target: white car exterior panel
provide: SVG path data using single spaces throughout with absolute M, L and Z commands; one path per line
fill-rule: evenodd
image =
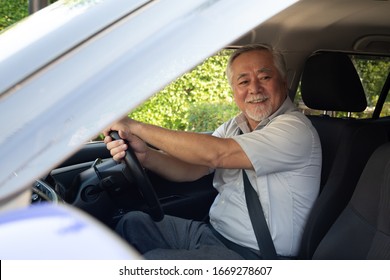
M 44 9 L 37 12 L 14 26 L 12 30 L 6 31 L 0 37 L 0 62 L 2 66 L 0 69 L 0 94 L 6 90 L 37 70 L 63 54 L 116 21 L 151 1 L 143 0 L 128 1 L 124 0 L 119 0 L 115 1 L 115 5 L 110 4 L 111 1 L 94 0 L 92 1 L 58 1 Z

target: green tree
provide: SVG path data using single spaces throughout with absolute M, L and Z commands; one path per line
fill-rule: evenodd
M 29 0 L 0 0 L 0 31 L 1 31 L 7 27 L 8 27 L 24 18 L 29 15 Z M 58 0 L 48 0 L 48 4 L 52 4 Z
M 231 89 L 226 79 L 225 70 L 228 58 L 231 52 L 230 50 L 224 50 L 216 55 L 209 58 L 190 72 L 185 74 L 181 77 L 169 85 L 134 111 L 129 114 L 130 117 L 145 122 L 150 123 L 172 129 L 192 131 L 212 131 L 222 123 L 238 113 L 238 109 L 233 101 Z
M 368 110 L 371 114 L 374 109 L 388 74 L 390 71 L 390 57 L 380 57 L 380 60 L 376 57 L 369 57 L 357 56 L 353 57 L 353 61 L 361 79 L 367 98 Z M 390 116 L 390 111 L 389 104 L 388 101 L 382 110 L 382 116 Z
M 13 24 L 19 21 L 28 15 L 28 0 L 0 0 L 0 31 Z

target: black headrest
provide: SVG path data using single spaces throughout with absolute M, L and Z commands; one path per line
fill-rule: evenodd
M 356 112 L 363 112 L 367 106 L 367 103 L 363 87 L 358 74 L 349 56 L 343 53 L 327 53 L 319 53 L 308 58 L 306 62 L 301 81 L 301 88 L 302 98 L 306 106 L 312 109 L 331 111 Z

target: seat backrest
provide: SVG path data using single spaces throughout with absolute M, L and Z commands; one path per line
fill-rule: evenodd
M 322 240 L 315 252 L 313 258 L 318 259 L 390 259 L 390 151 L 390 142 L 379 147 L 370 158 L 364 170 L 350 201 L 339 217 Z
M 347 204 L 351 197 L 363 169 L 369 157 L 376 148 L 388 140 L 387 135 L 383 127 L 376 125 L 361 125 L 358 123 L 350 123 L 341 126 L 342 131 L 338 139 L 333 143 L 326 143 L 329 139 L 323 142 L 324 162 L 330 157 L 334 156 L 333 162 L 324 163 L 325 168 L 327 164 L 330 172 L 324 179 L 322 189 L 312 209 L 306 224 L 302 239 L 300 253 L 300 257 L 304 259 L 310 259 L 320 241 L 340 214 Z M 325 153 L 326 150 L 331 150 L 331 145 L 337 145 L 335 155 Z
M 367 106 L 366 96 L 359 76 L 351 60 L 347 54 L 341 53 L 324 52 L 316 54 L 308 58 L 305 65 L 301 80 L 301 90 L 302 98 L 306 106 L 312 109 L 328 111 L 353 112 L 361 112 L 365 110 Z
M 383 126 L 376 123 L 353 119 L 335 118 L 323 114 L 323 116 L 309 116 L 320 137 L 322 148 L 322 158 L 321 191 L 312 209 L 303 233 L 299 257 L 303 259 L 310 259 L 319 243 L 349 201 L 363 169 L 369 157 L 378 146 L 388 141 L 388 136 Z M 346 54 L 338 53 L 321 53 L 308 58 L 302 77 L 301 83 L 302 99 L 310 109 L 329 111 L 356 112 L 363 111 L 367 105 L 364 91 L 359 77 L 350 59 Z

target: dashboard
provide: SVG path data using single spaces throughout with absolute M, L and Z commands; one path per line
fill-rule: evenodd
M 37 204 L 43 202 L 60 203 L 64 202 L 63 200 L 51 186 L 47 183 L 42 180 L 37 180 L 33 183 L 32 190 L 31 203 L 33 204 Z

